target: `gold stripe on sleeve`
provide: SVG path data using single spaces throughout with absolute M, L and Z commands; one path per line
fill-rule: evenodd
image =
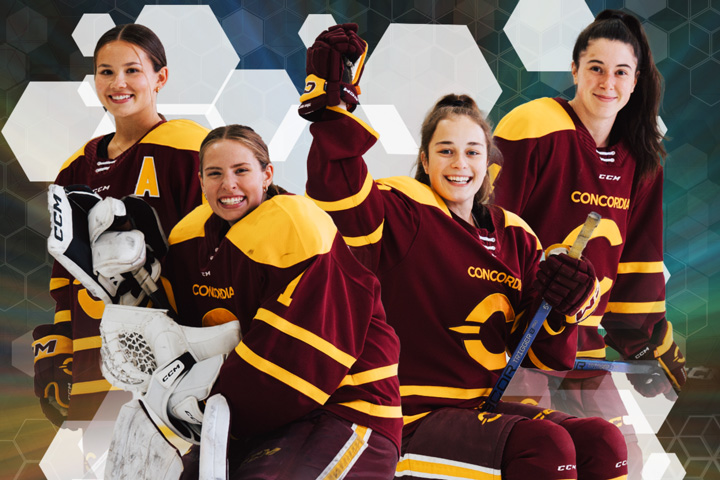
M 412 396 L 420 396 L 440 398 L 461 399 L 471 399 L 486 396 L 490 393 L 491 388 L 468 389 L 452 387 L 436 386 L 410 385 L 400 385 L 400 391 L 401 397 Z
M 70 310 L 62 310 L 55 312 L 54 319 L 54 324 L 62 323 L 71 321 L 71 314 Z
M 71 394 L 74 395 L 90 394 L 95 393 L 105 392 L 113 390 L 121 390 L 120 388 L 114 387 L 105 379 L 99 380 L 84 382 L 73 383 L 72 388 Z
M 343 238 L 348 246 L 353 247 L 360 247 L 369 245 L 374 244 L 381 240 L 384 226 L 384 220 L 380 225 L 375 231 L 368 235 L 353 237 L 348 237 L 344 236 Z
M 347 368 L 350 368 L 355 362 L 355 358 L 339 349 L 331 343 L 315 334 L 292 323 L 266 309 L 260 308 L 256 314 L 255 319 L 263 321 L 278 330 L 288 335 L 309 345 L 333 359 Z
M 424 412 L 419 414 L 413 415 L 403 416 L 403 425 L 407 425 L 420 419 L 432 413 L 432 411 L 427 411 L 429 412 Z
M 358 193 L 342 199 L 333 201 L 323 201 L 312 198 L 306 194 L 307 197 L 323 210 L 327 212 L 331 212 L 349 210 L 361 204 L 367 198 L 371 191 L 374 182 L 368 171 L 368 173 Z
M 618 274 L 645 273 L 663 273 L 663 261 L 658 261 L 656 262 L 623 262 L 619 263 L 618 268 Z
M 101 347 L 102 341 L 100 336 L 93 336 L 95 337 L 90 337 L 78 339 L 73 339 L 73 351 L 79 351 L 93 349 L 97 349 Z
M 374 382 L 397 376 L 398 368 L 398 364 L 394 364 L 346 376 L 339 385 L 338 388 L 345 386 L 355 386 Z
M 401 406 L 387 406 L 374 404 L 361 400 L 355 400 L 350 402 L 340 403 L 338 404 L 366 414 L 374 417 L 387 418 L 401 418 L 402 416 Z
M 324 405 L 330 396 L 312 384 L 279 366 L 261 357 L 252 351 L 242 342 L 235 348 L 235 352 L 246 362 L 258 370 L 269 375 L 313 400 L 320 405 Z
M 661 313 L 665 312 L 665 301 L 658 301 L 656 302 L 608 302 L 606 309 L 607 312 L 626 314 L 638 314 Z
M 583 351 L 578 351 L 575 358 L 588 358 L 601 359 L 605 358 L 606 354 L 605 347 L 600 349 L 589 350 Z

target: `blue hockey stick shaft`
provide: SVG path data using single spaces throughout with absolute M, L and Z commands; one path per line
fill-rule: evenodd
M 656 360 L 648 361 L 637 361 L 633 362 L 621 361 L 614 361 L 590 359 L 577 359 L 574 366 L 574 370 L 601 370 L 613 372 L 642 374 L 663 373 L 661 368 Z
M 493 411 L 497 406 L 511 380 L 519 367 L 552 308 L 544 299 L 530 322 L 521 340 L 509 360 L 488 397 L 480 407 L 481 411 Z M 573 258 L 578 259 L 602 217 L 593 211 L 588 216 L 582 228 L 568 254 Z

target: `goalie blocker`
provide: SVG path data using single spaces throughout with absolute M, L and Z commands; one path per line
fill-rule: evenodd
M 115 303 L 138 306 L 148 296 L 156 307 L 168 308 L 169 304 L 163 290 L 155 284 L 160 275 L 159 259 L 167 253 L 167 241 L 154 209 L 139 197 L 128 196 L 120 200 L 108 197 L 103 199 L 86 186 L 79 185 L 64 187 L 52 184 L 48 191 L 48 204 L 51 220 L 51 230 L 47 243 L 49 253 L 94 296 L 106 304 Z

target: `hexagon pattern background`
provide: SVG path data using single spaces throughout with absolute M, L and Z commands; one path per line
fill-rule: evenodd
M 0 5 L 0 130 L 0 410 L 0 478 L 101 478 L 99 463 L 89 458 L 84 466 L 68 459 L 80 457 L 78 433 L 58 429 L 45 419 L 33 395 L 30 333 L 36 325 L 52 322 L 54 304 L 47 291 L 51 262 L 44 248 L 48 228 L 45 189 L 65 159 L 92 137 L 114 129 L 94 94 L 92 54 L 97 37 L 115 24 L 137 22 L 156 30 L 166 47 L 172 77 L 159 98 L 159 109 L 169 117 L 190 118 L 211 127 L 227 123 L 248 123 L 267 140 L 276 169 L 276 182 L 297 194 L 305 189 L 305 159 L 311 142 L 306 123 L 295 114 L 304 79 L 305 50 L 320 31 L 335 23 L 355 22 L 370 46 L 357 114 L 381 133 L 381 140 L 367 155 L 373 177 L 412 174 L 421 118 L 441 94 L 453 91 L 472 94 L 494 124 L 516 105 L 541 96 L 573 97 L 573 83 L 568 71 L 574 37 L 602 8 L 620 8 L 641 18 L 665 84 L 660 123 L 667 129 L 664 203 L 668 317 L 688 358 L 688 384 L 675 404 L 652 405 L 627 390 L 627 401 L 648 425 L 643 438 L 649 466 L 643 478 L 720 479 L 720 170 L 720 1 L 714 0 L 475 0 L 471 1 L 419 0 L 368 1 L 364 0 L 204 1 L 202 5 L 147 5 L 138 1 L 17 0 Z

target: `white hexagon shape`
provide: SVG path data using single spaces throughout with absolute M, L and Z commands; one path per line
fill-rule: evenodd
M 93 56 L 94 50 L 98 40 L 105 32 L 115 27 L 115 23 L 109 14 L 84 14 L 81 18 L 73 32 L 72 36 L 79 48 L 82 54 L 87 57 Z
M 298 32 L 298 34 L 306 48 L 308 48 L 313 44 L 316 37 L 323 31 L 338 23 L 331 14 L 309 14 Z
M 103 108 L 87 108 L 78 92 L 81 82 L 30 82 L 21 97 L 2 130 L 4 136 L 23 169 L 31 182 L 46 182 L 53 181 L 63 163 L 86 142 L 93 136 L 104 115 Z
M 34 376 L 34 355 L 31 346 L 33 339 L 32 331 L 30 331 L 12 341 L 12 366 L 29 376 Z
M 226 124 L 240 124 L 249 126 L 255 130 L 264 140 L 269 145 L 286 116 L 290 106 L 299 104 L 299 95 L 286 70 L 234 70 L 218 98 L 215 106 Z M 285 160 L 278 158 L 272 158 L 276 162 Z M 295 116 L 299 118 L 295 111 Z
M 299 148 L 298 141 L 308 127 L 308 123 L 297 114 L 299 95 L 286 70 L 235 70 L 220 94 L 216 103 L 216 107 L 225 124 L 240 124 L 250 126 L 261 136 L 268 146 L 271 160 L 275 166 L 276 183 L 295 193 L 302 193 L 307 177 L 305 165 L 309 148 L 309 135 L 303 142 L 308 148 Z
M 239 58 L 214 14 L 208 5 L 164 5 L 162 6 L 145 6 L 135 22 L 144 25 L 153 30 L 163 43 L 168 60 L 169 80 L 158 99 L 158 103 L 173 104 L 212 104 L 229 73 L 236 68 Z
M 71 430 L 67 428 L 60 428 L 51 443 L 39 464 L 41 469 L 48 480 L 60 480 L 80 478 L 84 478 L 85 473 L 84 468 L 83 453 L 80 445 L 83 435 L 81 429 Z
M 504 28 L 505 33 L 528 71 L 569 71 L 571 66 L 573 47 L 578 35 L 594 18 L 587 4 L 582 0 L 548 0 L 541 2 L 534 0 L 520 0 Z
M 419 145 L 419 131 L 425 114 L 440 97 L 449 93 L 466 93 L 473 97 L 484 112 L 489 112 L 500 95 L 502 90 L 466 25 L 435 25 L 391 24 L 368 59 L 364 74 L 361 80 L 362 93 L 360 100 L 363 106 L 384 105 L 394 105 L 415 141 Z M 407 137 L 401 136 L 397 139 L 406 146 L 391 146 L 388 150 L 402 150 L 407 148 Z M 395 141 L 391 132 L 387 135 L 379 128 L 383 144 Z M 417 152 L 404 151 L 409 155 Z

